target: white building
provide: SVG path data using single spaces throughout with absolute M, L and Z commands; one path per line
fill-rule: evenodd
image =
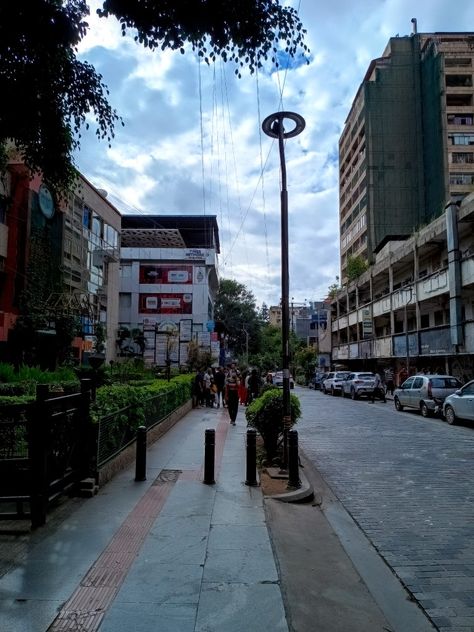
M 219 235 L 215 216 L 183 216 L 130 215 L 122 217 L 121 268 L 121 282 L 119 302 L 119 329 L 117 333 L 118 353 L 140 353 L 140 344 L 144 345 L 144 356 L 146 363 L 165 367 L 167 360 L 176 365 L 183 365 L 187 362 L 189 341 L 194 340 L 203 348 L 211 350 L 215 356 L 219 356 L 219 343 L 214 332 L 214 303 L 218 288 L 217 259 L 219 252 Z

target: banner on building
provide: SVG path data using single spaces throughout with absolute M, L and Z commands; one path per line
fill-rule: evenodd
M 146 314 L 192 314 L 192 294 L 188 293 L 184 294 L 172 293 L 153 294 L 149 293 L 141 293 L 139 296 L 139 313 Z
M 171 264 L 166 265 L 162 264 L 140 264 L 139 279 L 140 284 L 192 284 L 193 280 L 193 266 L 189 265 L 175 265 Z

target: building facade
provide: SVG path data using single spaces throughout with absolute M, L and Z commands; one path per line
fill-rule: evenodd
M 347 266 L 350 258 L 360 257 L 370 264 L 389 241 L 406 239 L 415 231 L 441 215 L 448 200 L 458 201 L 474 190 L 474 89 L 473 85 L 474 59 L 474 33 L 447 33 L 417 34 L 416 29 L 412 36 L 391 38 L 381 57 L 372 61 L 354 100 L 339 142 L 340 182 L 339 202 L 340 224 L 341 280 L 343 284 L 347 281 Z
M 218 289 L 217 258 L 219 251 L 219 234 L 215 216 L 187 216 L 127 215 L 122 217 L 121 278 L 119 302 L 119 329 L 117 333 L 117 342 L 119 354 L 130 352 L 143 355 L 148 365 L 166 366 L 168 362 L 173 365 L 185 365 L 188 358 L 189 343 L 193 341 L 201 348 L 211 351 L 217 360 L 219 356 L 219 341 L 214 331 L 214 303 Z
M 404 241 L 390 241 L 376 255 L 375 263 L 361 276 L 338 292 L 332 303 L 332 363 L 354 370 L 374 370 L 391 367 L 395 372 L 397 382 L 407 373 L 412 374 L 422 371 L 449 373 L 464 381 L 474 377 L 474 193 L 459 203 L 449 203 L 442 215 Z
M 0 184 L 0 352 L 4 359 L 19 362 L 43 363 L 47 360 L 53 369 L 56 361 L 61 361 L 61 335 L 66 322 L 73 323 L 74 332 L 78 334 L 72 344 L 77 362 L 87 359 L 83 354 L 91 351 L 95 341 L 95 330 L 98 323 L 104 328 L 106 337 L 110 337 L 118 318 L 118 251 L 120 228 L 120 214 L 95 187 L 79 174 L 74 190 L 63 202 L 56 201 L 39 175 L 32 177 L 22 162 L 11 160 Z M 114 253 L 115 265 L 109 265 L 111 259 L 101 258 L 103 251 Z M 15 325 L 20 316 L 25 324 L 19 335 L 15 333 Z M 114 358 L 115 347 L 106 347 L 106 359 Z

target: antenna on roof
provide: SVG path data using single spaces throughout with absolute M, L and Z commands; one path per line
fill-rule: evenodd
M 411 34 L 416 35 L 417 33 L 417 19 L 412 17 L 411 22 L 413 25 L 413 33 Z

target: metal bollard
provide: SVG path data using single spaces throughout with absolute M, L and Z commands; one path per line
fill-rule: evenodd
M 146 481 L 146 462 L 147 440 L 147 429 L 144 425 L 137 428 L 136 445 L 136 466 L 135 481 Z
M 215 484 L 214 473 L 215 449 L 215 429 L 205 429 L 205 446 L 204 469 L 204 475 L 203 484 Z
M 258 485 L 256 474 L 256 439 L 257 433 L 255 429 L 248 429 L 246 435 L 246 459 L 246 477 L 245 484 L 249 486 L 254 486 Z
M 296 430 L 288 430 L 288 483 L 287 487 L 293 489 L 297 489 L 301 487 L 301 482 L 299 478 L 299 467 L 298 444 L 298 434 Z

